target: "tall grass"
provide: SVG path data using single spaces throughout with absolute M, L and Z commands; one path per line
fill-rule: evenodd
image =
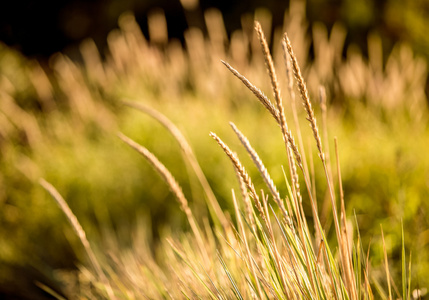
M 100 296 L 111 298 L 133 298 L 141 296 L 149 298 L 179 298 L 248 299 L 252 298 L 301 299 L 374 299 L 371 287 L 368 260 L 363 260 L 361 255 L 364 251 L 359 240 L 351 240 L 353 228 L 347 225 L 339 164 L 337 175 L 340 179 L 340 211 L 338 211 L 333 179 L 329 172 L 316 120 L 300 68 L 288 37 L 284 36 L 285 57 L 291 59 L 291 64 L 286 64 L 295 75 L 295 80 L 310 124 L 331 200 L 336 240 L 328 243 L 327 234 L 321 223 L 309 173 L 304 167 L 301 153 L 287 124 L 284 106 L 272 58 L 261 25 L 256 21 L 255 26 L 262 49 L 275 100 L 275 105 L 242 75 L 225 62 L 226 67 L 250 89 L 268 110 L 280 126 L 285 146 L 289 176 L 285 174 L 285 183 L 288 193 L 281 195 L 259 156 L 244 134 L 231 122 L 232 128 L 259 171 L 270 193 L 257 192 L 245 168 L 235 153 L 214 133 L 210 134 L 223 150 L 231 161 L 240 184 L 241 202 L 232 191 L 234 213 L 230 222 L 224 222 L 225 215 L 219 211 L 212 216 L 215 226 L 209 226 L 206 219 L 204 232 L 199 226 L 178 183 L 162 163 L 145 148 L 124 135 L 118 135 L 122 140 L 146 158 L 175 194 L 192 230 L 178 239 L 173 236 L 166 237 L 166 242 L 158 250 L 165 259 L 160 267 L 152 257 L 140 261 L 137 248 L 133 254 L 136 264 L 130 272 L 130 265 L 121 261 L 128 256 L 124 253 L 111 257 L 113 265 L 106 263 L 101 270 L 86 239 L 81 226 L 57 192 L 45 181 L 40 182 L 55 198 L 78 233 L 93 263 L 94 277 L 100 281 L 92 292 Z M 309 227 L 303 207 L 302 191 L 298 181 L 298 168 L 305 180 L 305 189 L 311 204 L 315 230 Z M 151 111 L 151 115 L 168 127 L 181 145 L 187 145 L 183 139 L 162 115 Z M 387 254 L 385 251 L 386 280 L 388 285 L 389 300 L 392 295 Z M 410 290 L 404 268 L 403 281 L 403 296 Z M 211 200 L 206 202 L 215 212 L 218 207 Z M 193 160 L 193 156 L 188 151 L 186 157 Z M 405 264 L 405 249 L 403 248 L 403 264 Z M 336 146 L 338 165 L 338 150 Z
M 387 57 L 383 57 L 381 39 L 374 34 L 368 37 L 368 60 L 352 46 L 344 50 L 345 29 L 337 23 L 330 32 L 321 25 L 306 23 L 304 2 L 292 1 L 283 28 L 274 28 L 272 43 L 265 43 L 262 28 L 271 37 L 270 13 L 262 9 L 241 18 L 242 28 L 226 36 L 221 14 L 214 9 L 203 13 L 209 33 L 206 38 L 199 28 L 190 28 L 185 34 L 185 47 L 176 41 L 168 41 L 164 25 L 165 19 L 159 10 L 151 17 L 149 39 L 144 36 L 131 14 L 124 14 L 119 21 L 119 28 L 108 36 L 108 51 L 103 59 L 93 41 L 85 41 L 80 48 L 84 64 L 74 62 L 61 53 L 52 57 L 49 71 L 1 45 L 0 116 L 0 198 L 3 221 L 0 260 L 33 265 L 43 270 L 73 267 L 76 260 L 84 263 L 77 272 L 60 272 L 68 286 L 68 294 L 91 298 L 108 296 L 110 285 L 116 297 L 140 298 L 223 297 L 325 297 L 395 297 L 423 293 L 428 284 L 427 211 L 426 194 L 429 163 L 424 150 L 428 142 L 426 98 L 423 89 L 427 76 L 426 64 L 405 45 L 399 44 Z M 81 248 L 80 239 L 37 184 L 39 177 L 45 178 L 61 191 L 84 230 L 102 271 L 97 269 Z M 117 130 L 134 139 L 124 139 L 153 158 L 140 144 L 146 145 L 157 157 L 150 165 L 139 159 L 116 135 Z M 160 176 L 177 187 L 167 186 L 152 173 L 153 162 L 167 172 Z M 124 99 L 150 117 L 122 105 Z M 338 136 L 340 153 L 334 152 L 333 136 Z M 213 131 L 223 151 L 208 136 Z M 412 249 L 412 269 L 405 249 Z M 254 17 L 260 21 L 261 26 L 254 30 Z M 273 102 L 263 93 L 272 90 Z M 45 271 L 53 277 L 62 277 L 55 272 Z M 182 192 L 178 198 L 170 189 Z M 284 37 L 284 29 L 288 32 L 289 43 Z M 390 257 L 388 270 L 383 262 Z M 226 125 L 233 119 L 232 130 Z M 383 223 L 383 237 L 378 224 Z

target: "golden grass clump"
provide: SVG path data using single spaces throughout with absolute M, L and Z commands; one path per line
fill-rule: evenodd
M 42 179 L 41 184 L 51 193 L 67 216 L 83 243 L 102 286 L 100 293 L 110 298 L 135 297 L 142 294 L 152 298 L 172 297 L 177 298 L 246 299 L 250 298 L 257 299 L 357 299 L 374 297 L 367 279 L 368 263 L 355 261 L 362 249 L 351 241 L 346 222 L 344 199 L 340 180 L 341 218 L 338 217 L 333 188 L 334 182 L 328 173 L 316 122 L 305 85 L 296 58 L 286 35 L 284 40 L 312 131 L 323 167 L 331 200 L 336 233 L 336 242 L 328 241 L 326 232 L 321 224 L 312 187 L 298 148 L 295 144 L 287 125 L 282 99 L 272 59 L 261 26 L 255 22 L 275 98 L 277 108 L 273 107 L 268 99 L 243 76 L 227 63 L 223 64 L 254 93 L 280 125 L 286 148 L 291 179 L 285 178 L 288 192 L 282 196 L 261 159 L 244 134 L 231 121 L 230 125 L 254 163 L 270 192 L 270 196 L 263 193 L 259 196 L 251 179 L 237 155 L 214 133 L 209 133 L 232 162 L 239 181 L 243 204 L 232 194 L 236 224 L 227 218 L 212 201 L 208 192 L 207 205 L 213 209 L 213 228 L 204 220 L 204 230 L 201 229 L 178 182 L 157 157 L 142 146 L 120 133 L 119 138 L 143 156 L 161 176 L 178 200 L 187 217 L 192 232 L 178 239 L 168 235 L 158 254 L 165 259 L 162 267 L 157 265 L 156 261 L 134 261 L 142 267 L 135 273 L 119 276 L 114 272 L 122 272 L 124 266 L 120 266 L 122 253 L 114 255 L 111 270 L 119 269 L 113 272 L 106 268 L 102 270 L 90 247 L 82 228 L 65 202 L 52 186 Z M 129 102 L 125 104 L 147 113 L 162 124 L 180 144 L 185 158 L 195 163 L 194 170 L 200 170 L 189 144 L 177 128 L 163 115 L 144 106 Z M 308 226 L 303 206 L 295 159 L 305 179 L 305 185 L 311 204 L 315 229 L 314 235 Z M 139 280 L 149 281 L 144 290 L 140 289 Z M 136 249 L 132 255 L 138 257 L 140 252 Z M 390 278 L 387 272 L 390 299 Z M 200 177 L 203 186 L 206 181 Z M 279 211 L 283 218 L 277 217 Z M 243 205 L 246 213 L 241 212 Z M 152 278 L 155 273 L 159 278 Z M 252 205 L 248 192 L 253 200 Z M 338 177 L 340 172 L 338 162 Z M 196 242 L 197 250 L 193 247 Z

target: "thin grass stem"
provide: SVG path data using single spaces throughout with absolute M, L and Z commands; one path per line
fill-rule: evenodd
M 385 266 L 386 275 L 386 279 L 388 286 L 389 300 L 390 300 L 394 299 L 392 297 L 391 282 L 389 269 L 388 260 L 387 254 L 385 240 L 382 226 L 380 223 L 382 238 L 383 249 Z
M 209 208 L 212 216 L 212 220 L 216 223 L 218 219 L 225 231 L 229 229 L 229 224 L 207 180 L 193 152 L 191 147 L 181 132 L 166 116 L 159 112 L 147 106 L 142 103 L 138 103 L 126 101 L 123 101 L 126 105 L 139 110 L 147 114 L 159 122 L 172 134 L 179 144 L 183 152 L 185 157 L 190 163 L 200 183 L 204 190 L 209 201 Z
M 77 218 L 73 213 L 67 203 L 54 186 L 42 178 L 39 180 L 39 184 L 50 194 L 59 206 L 66 216 L 72 227 L 75 232 L 79 238 L 92 265 L 101 282 L 105 285 L 107 294 L 110 299 L 116 299 L 113 291 L 111 286 L 98 261 L 95 254 L 92 249 L 84 231 Z
M 256 289 L 258 293 L 260 299 L 263 299 L 261 287 L 259 281 L 255 268 L 254 261 L 252 257 L 247 239 L 244 226 L 239 212 L 236 198 L 234 193 L 233 192 L 232 196 L 238 225 L 241 232 L 241 234 L 243 238 L 243 242 L 245 246 L 246 252 L 248 259 L 248 263 L 250 266 L 251 271 L 256 285 Z M 245 196 L 246 198 L 247 196 L 247 192 Z M 243 201 L 247 202 L 246 200 Z
M 161 175 L 164 180 L 168 185 L 170 189 L 176 197 L 182 209 L 185 213 L 188 219 L 188 221 L 195 236 L 201 252 L 208 259 L 208 254 L 203 241 L 199 228 L 191 210 L 190 210 L 187 199 L 186 199 L 180 186 L 172 175 L 164 165 L 157 159 L 155 155 L 145 148 L 123 134 L 119 132 L 118 137 L 132 148 L 145 157 L 155 170 Z

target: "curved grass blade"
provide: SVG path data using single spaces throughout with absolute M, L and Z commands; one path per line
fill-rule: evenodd
M 124 104 L 128 106 L 136 109 L 148 115 L 157 121 L 169 131 L 179 144 L 183 152 L 185 160 L 188 160 L 201 185 L 202 186 L 210 205 L 208 206 L 214 222 L 217 223 L 219 220 L 224 229 L 228 228 L 229 224 L 210 186 L 207 179 L 198 162 L 188 141 L 174 123 L 169 120 L 165 115 L 156 110 L 141 103 L 137 103 L 128 101 L 123 101 Z
M 244 300 L 244 299 L 239 290 L 228 268 L 222 258 L 219 252 L 217 252 L 217 255 L 225 272 L 229 279 L 233 287 L 233 291 L 237 299 Z

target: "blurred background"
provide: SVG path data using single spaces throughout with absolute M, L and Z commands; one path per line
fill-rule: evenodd
M 309 83 L 310 92 L 316 102 L 320 83 L 328 92 L 330 136 L 326 138 L 332 149 L 332 137 L 338 135 L 348 215 L 356 214 L 366 248 L 370 243 L 374 266 L 381 265 L 380 223 L 385 231 L 394 276 L 400 278 L 401 219 L 404 224 L 407 249 L 413 252 L 413 278 L 416 288 L 427 288 L 429 284 L 429 203 L 429 175 L 428 90 L 427 64 L 429 57 L 429 1 L 370 0 L 246 1 L 207 1 L 201 0 L 163 1 L 2 1 L 0 12 L 0 299 L 48 299 L 52 297 L 38 286 L 42 283 L 65 295 L 74 288 L 63 282 L 75 282 L 73 272 L 85 259 L 79 242 L 62 213 L 37 182 L 41 176 L 52 182 L 71 206 L 96 248 L 117 243 L 123 247 L 132 247 L 133 229 L 143 223 L 149 243 L 154 246 L 163 235 L 186 227 L 186 221 L 177 204 L 161 180 L 156 177 L 146 162 L 119 142 L 116 136 L 117 131 L 123 131 L 155 152 L 178 179 L 196 210 L 205 215 L 203 192 L 181 157 L 179 147 L 163 128 L 150 118 L 123 106 L 119 100 L 141 101 L 167 115 L 184 133 L 190 142 L 222 207 L 231 211 L 230 188 L 238 188 L 232 168 L 207 134 L 212 130 L 224 135 L 233 146 L 237 145 L 227 127 L 229 120 L 242 124 L 249 139 L 254 141 L 277 182 L 283 183 L 280 165 L 284 164 L 281 137 L 271 133 L 276 126 L 265 121 L 268 117 L 252 97 L 218 61 L 224 58 L 247 74 L 250 80 L 270 95 L 269 87 L 261 57 L 252 40 L 252 20 L 259 19 L 269 39 L 277 62 L 281 64 L 279 34 L 287 28 Z M 329 208 L 323 200 L 325 186 L 317 188 L 326 225 L 330 229 Z
M 191 4 L 190 9 L 184 9 L 179 1 L 164 0 L 142 1 L 133 0 L 117 1 L 63 1 L 59 2 L 39 1 L 19 1 L 2 3 L 0 15 L 0 40 L 29 57 L 45 60 L 55 52 L 60 51 L 72 56 L 76 55 L 79 44 L 85 38 L 92 38 L 101 49 L 106 47 L 108 33 L 113 29 L 118 27 L 117 22 L 120 15 L 126 11 L 132 11 L 144 34 L 148 35 L 147 15 L 155 10 L 162 9 L 166 15 L 169 39 L 176 38 L 184 42 L 183 32 L 190 26 L 205 28 L 202 12 L 212 7 L 218 8 L 222 13 L 228 35 L 241 27 L 240 18 L 245 14 L 253 13 L 256 8 L 267 8 L 271 13 L 274 27 L 283 24 L 284 11 L 289 7 L 289 1 L 276 1 L 272 0 L 262 1 L 215 1 L 201 0 L 197 5 Z M 341 1 L 309 0 L 306 7 L 306 17 L 310 23 L 321 22 L 330 28 L 338 21 L 347 27 L 347 43 L 357 43 L 365 53 L 367 33 L 378 32 L 383 40 L 383 46 L 387 53 L 397 41 L 408 41 L 416 52 L 427 57 L 427 50 L 429 46 L 429 39 L 425 31 L 428 24 L 429 4 L 427 0 L 414 1 L 386 0 L 377 1 L 361 0 L 356 1 L 348 0 Z

